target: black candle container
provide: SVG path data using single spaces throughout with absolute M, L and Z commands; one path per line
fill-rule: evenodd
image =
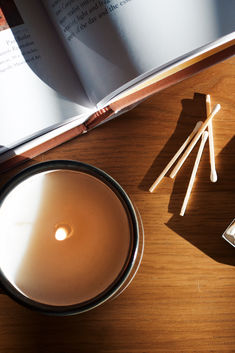
M 112 299 L 122 292 L 129 284 L 138 270 L 143 255 L 144 241 L 143 228 L 140 216 L 127 194 L 123 189 L 113 178 L 103 171 L 97 168 L 87 164 L 75 161 L 63 160 L 55 160 L 36 164 L 24 170 L 10 180 L 1 191 L 0 196 L 0 215 L 7 199 L 11 196 L 18 186 L 22 185 L 31 181 L 33 177 L 60 171 L 65 172 L 70 171 L 76 173 L 81 173 L 85 175 L 96 179 L 107 187 L 110 192 L 115 194 L 126 213 L 130 227 L 131 240 L 125 262 L 118 274 L 112 282 L 98 294 L 88 300 L 81 301 L 77 303 L 62 305 L 49 304 L 41 300 L 36 300 L 25 294 L 6 274 L 2 267 L 1 258 L 0 259 L 0 282 L 6 293 L 19 303 L 27 307 L 41 312 L 46 314 L 59 315 L 68 315 L 80 313 L 90 310 Z M 7 261 L 15 261 L 9 252 L 7 255 Z M 52 287 L 58 285 L 52 281 Z M 38 278 L 34 278 L 35 286 Z

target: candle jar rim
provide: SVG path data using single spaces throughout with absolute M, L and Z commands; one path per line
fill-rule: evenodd
M 106 172 L 94 166 L 83 162 L 71 160 L 52 160 L 48 161 L 37 163 L 24 169 L 11 178 L 5 185 L 0 192 L 0 209 L 8 194 L 18 185 L 34 175 L 50 171 L 63 170 L 63 171 L 68 170 L 86 173 L 96 178 L 104 183 L 114 192 L 121 202 L 131 220 L 132 232 L 132 247 L 130 250 L 128 257 L 128 261 L 124 269 L 114 282 L 111 283 L 103 292 L 91 299 L 77 304 L 67 305 L 52 305 L 39 302 L 29 298 L 16 289 L 10 281 L 6 277 L 0 268 L 0 284 L 10 297 L 22 305 L 45 314 L 61 316 L 77 314 L 90 310 L 102 304 L 115 295 L 120 289 L 123 284 L 130 274 L 134 266 L 138 251 L 139 243 L 139 229 L 140 225 L 138 219 L 135 209 L 129 197 L 121 185 Z

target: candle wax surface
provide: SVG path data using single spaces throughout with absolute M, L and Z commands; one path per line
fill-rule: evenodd
M 124 269 L 129 257 L 132 245 L 132 229 L 127 211 L 118 197 L 107 185 L 97 178 L 83 172 L 68 170 L 57 170 L 35 174 L 17 185 L 5 198 L 0 209 L 0 268 L 4 275 L 16 289 L 27 297 L 41 303 L 58 306 L 78 304 L 91 299 L 105 291 L 117 278 Z M 67 234 L 64 240 L 57 240 L 55 236 L 58 229 L 57 235 L 63 238 L 63 233 Z

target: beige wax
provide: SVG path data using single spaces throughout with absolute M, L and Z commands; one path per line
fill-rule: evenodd
M 124 268 L 129 255 L 132 244 L 132 232 L 128 215 L 122 203 L 113 191 L 104 183 L 98 179 L 86 173 L 67 170 L 56 170 L 37 174 L 25 180 L 11 191 L 4 201 L 0 209 L 0 266 L 3 273 L 6 277 L 18 290 L 31 299 L 45 304 L 56 305 L 70 305 L 84 302 L 95 297 L 107 289 L 115 280 Z M 69 234 L 64 240 L 60 241 L 55 238 L 56 230 L 61 227 L 67 229 Z

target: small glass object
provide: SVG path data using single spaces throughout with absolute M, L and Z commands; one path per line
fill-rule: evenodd
M 235 219 L 233 219 L 233 220 L 227 228 L 223 234 L 222 237 L 227 241 L 233 246 L 235 247 Z

